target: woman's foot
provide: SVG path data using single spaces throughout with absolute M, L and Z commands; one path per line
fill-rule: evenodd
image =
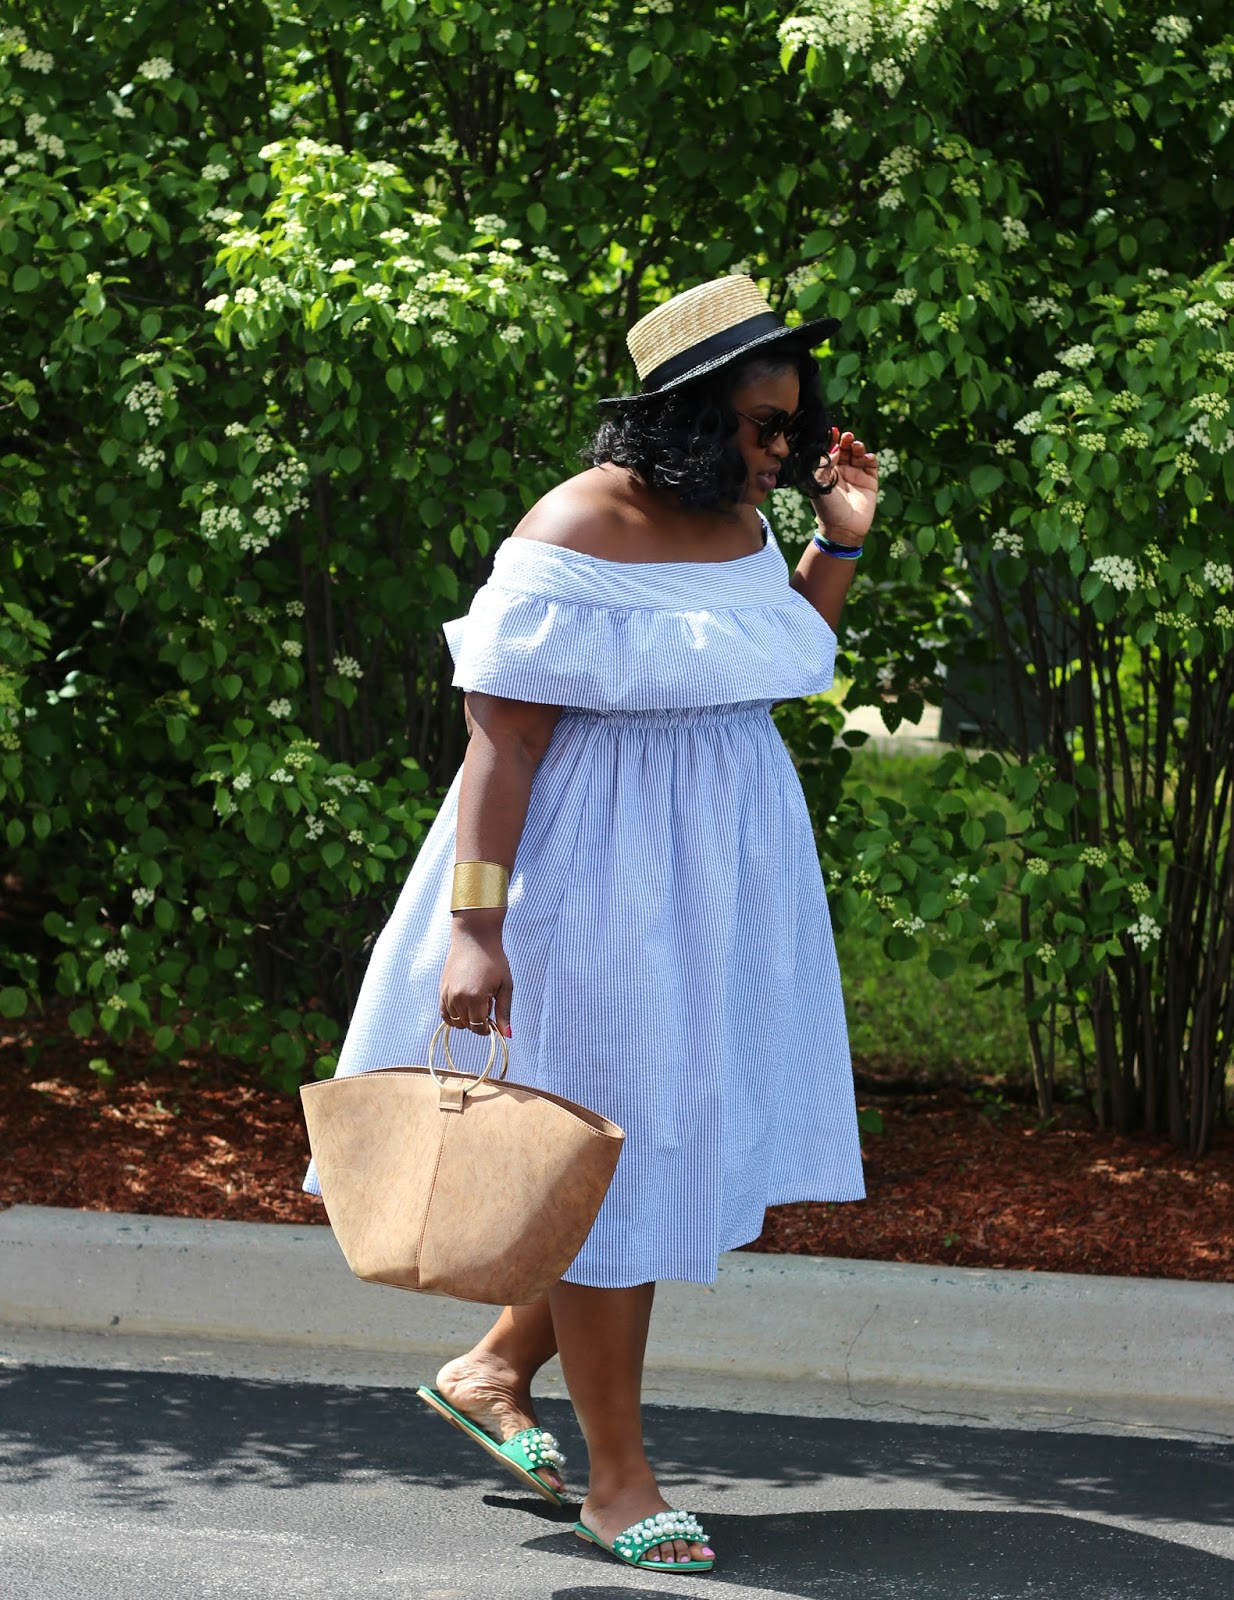
M 650 1516 L 673 1509 L 664 1499 L 652 1478 L 633 1484 L 627 1484 L 608 1497 L 600 1498 L 594 1490 L 589 1493 L 580 1513 L 580 1521 L 610 1547 L 621 1533 L 634 1524 Z M 668 1563 L 688 1561 L 711 1561 L 715 1553 L 708 1545 L 677 1539 L 648 1549 L 640 1559 Z
M 502 1444 L 526 1428 L 539 1426 L 530 1393 L 529 1383 L 504 1362 L 490 1354 L 473 1352 L 444 1364 L 436 1376 L 436 1389 L 452 1407 L 497 1441 Z M 545 1465 L 538 1469 L 538 1476 L 559 1492 L 564 1490 L 563 1480 L 553 1467 Z

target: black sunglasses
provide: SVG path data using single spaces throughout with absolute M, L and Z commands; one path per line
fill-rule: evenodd
M 794 447 L 800 438 L 804 424 L 804 419 L 801 411 L 792 415 L 782 410 L 776 410 L 763 420 L 737 411 L 737 416 L 754 424 L 757 430 L 757 442 L 760 448 L 767 448 L 779 437 L 784 437 L 790 448 Z

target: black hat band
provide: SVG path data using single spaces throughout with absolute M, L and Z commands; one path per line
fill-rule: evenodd
M 773 312 L 765 312 L 745 319 L 722 331 L 709 335 L 653 368 L 642 380 L 642 393 L 653 392 L 675 382 L 698 367 L 708 364 L 740 350 L 750 342 L 778 332 L 790 337 L 795 330 L 787 326 Z

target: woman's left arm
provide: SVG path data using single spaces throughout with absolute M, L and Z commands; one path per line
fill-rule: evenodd
M 862 546 L 873 519 L 878 494 L 877 459 L 852 433 L 833 429 L 829 463 L 835 476 L 832 492 L 814 501 L 821 535 L 829 541 L 852 548 Z M 811 539 L 789 583 L 810 601 L 836 633 L 839 621 L 857 563 L 855 559 L 827 555 Z

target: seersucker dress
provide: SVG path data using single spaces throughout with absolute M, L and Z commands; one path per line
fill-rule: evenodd
M 790 587 L 787 564 L 768 525 L 760 551 L 721 563 L 620 563 L 518 537 L 505 540 L 466 617 L 445 624 L 457 688 L 563 707 L 531 788 L 527 818 L 512 872 L 502 939 L 513 976 L 509 1077 L 590 1105 L 627 1130 L 611 1191 L 566 1281 L 599 1287 L 629 1287 L 658 1279 L 714 1282 L 719 1253 L 758 1237 L 767 1205 L 798 1200 L 851 1201 L 864 1195 L 853 1086 L 838 968 L 815 841 L 796 770 L 769 713 L 773 702 L 820 691 L 831 683 L 836 637 L 809 602 Z M 373 952 L 337 1067 L 338 1076 L 423 1060 L 440 1016 L 440 979 L 448 948 L 460 768 Z M 456 1031 L 450 1034 L 455 1064 L 476 1071 L 487 1057 L 487 1040 Z M 311 1167 L 304 1188 L 320 1192 Z

